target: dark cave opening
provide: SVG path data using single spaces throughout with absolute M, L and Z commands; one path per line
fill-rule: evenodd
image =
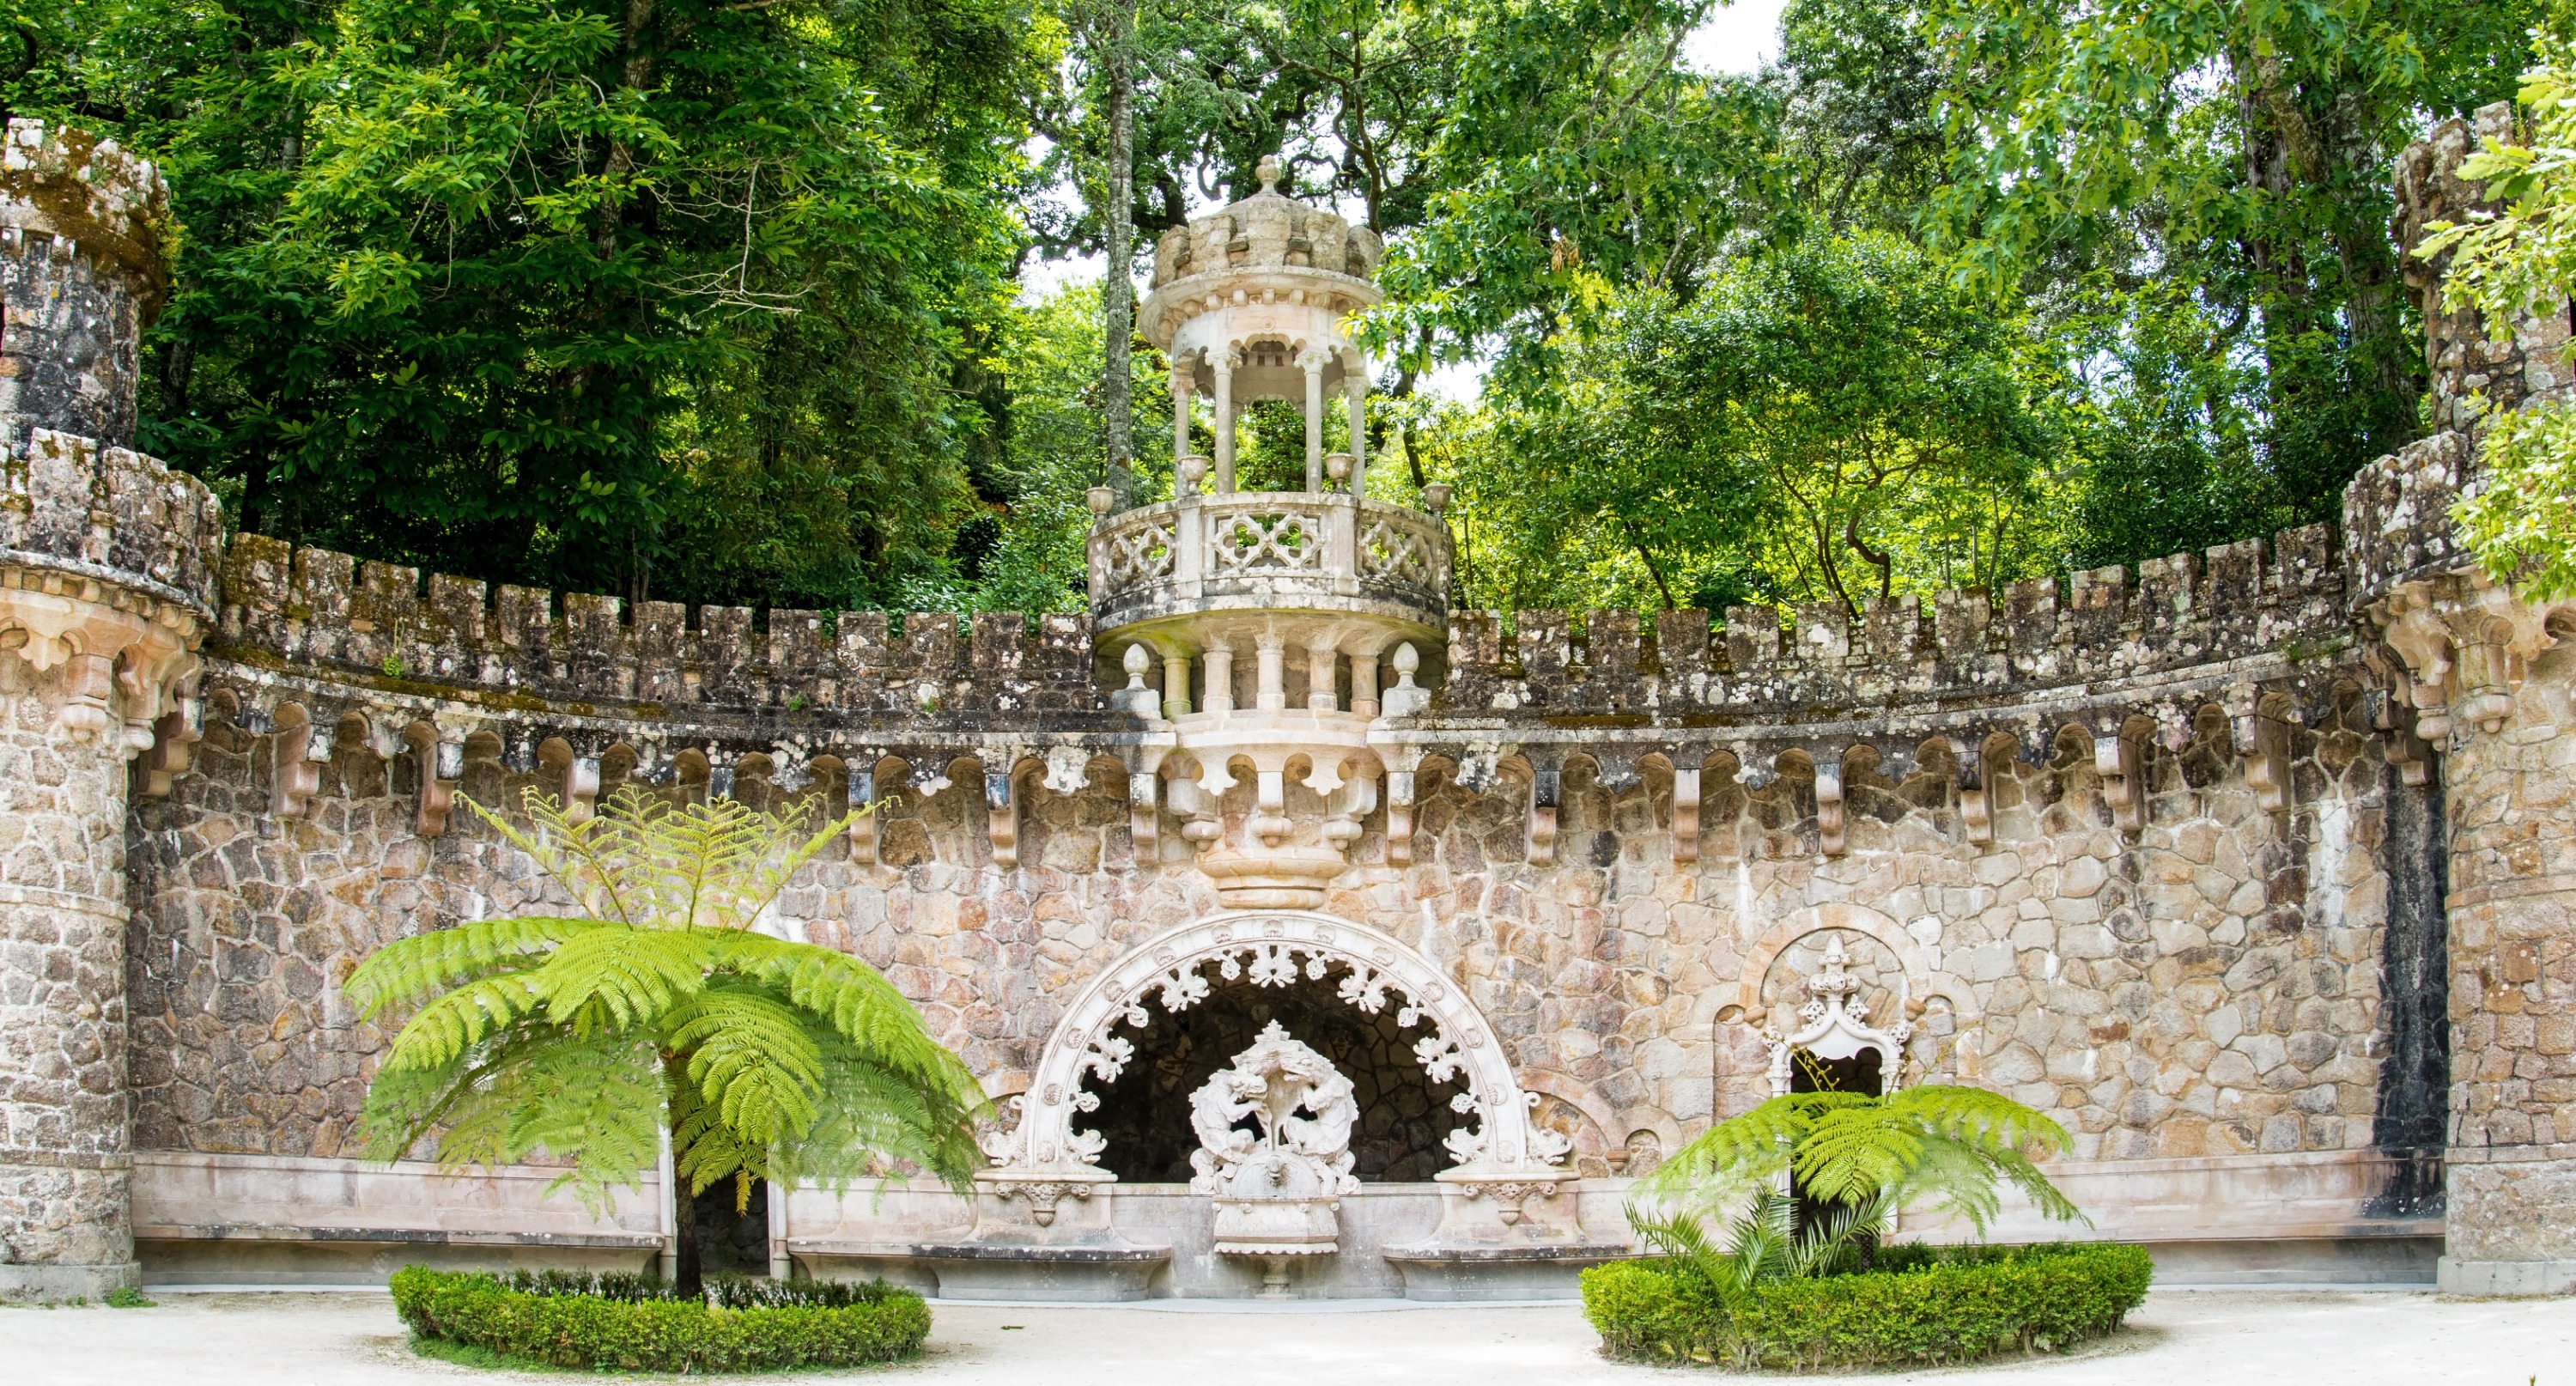
M 1174 1015 L 1149 996 L 1144 1003 L 1151 1020 L 1146 1027 L 1121 1026 L 1115 1033 L 1136 1047 L 1117 1081 L 1088 1084 L 1101 1099 L 1097 1111 L 1075 1117 L 1076 1127 L 1098 1130 L 1107 1140 L 1100 1164 L 1126 1183 L 1178 1183 L 1192 1178 L 1189 1156 L 1199 1145 L 1190 1123 L 1189 1099 L 1217 1070 L 1229 1066 L 1274 1019 L 1293 1037 L 1321 1053 L 1353 1082 L 1361 1113 L 1351 1139 L 1355 1175 L 1365 1182 L 1425 1181 L 1452 1163 L 1442 1141 L 1451 1130 L 1474 1126 L 1479 1118 L 1454 1112 L 1450 1099 L 1468 1090 L 1464 1073 L 1433 1084 L 1414 1052 L 1414 1044 L 1437 1033 L 1428 1015 L 1409 1028 L 1398 1024 L 1402 1001 L 1394 996 L 1373 1016 L 1339 997 L 1342 969 L 1282 986 L 1257 986 L 1247 977 L 1227 981 L 1213 963 L 1201 970 L 1211 989 L 1205 998 Z

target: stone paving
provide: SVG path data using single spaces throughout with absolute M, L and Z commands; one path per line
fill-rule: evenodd
M 1131 1386 L 1400 1381 L 1410 1386 L 1679 1381 L 1673 1372 L 1604 1361 L 1577 1305 L 1443 1306 L 1353 1302 L 1255 1312 L 1203 1300 L 1096 1308 L 942 1305 L 926 1359 L 879 1371 L 739 1378 L 746 1381 L 882 1380 L 982 1386 Z M 2128 1334 L 2070 1359 L 2011 1360 L 1981 1368 L 1917 1374 L 1868 1374 L 1876 1382 L 1986 1375 L 2018 1383 L 2408 1382 L 2559 1383 L 2576 1372 L 2576 1317 L 2563 1302 L 2454 1302 L 2416 1292 L 2157 1292 Z M 0 1377 L 16 1386 L 236 1386 L 374 1386 L 378 1383 L 630 1379 L 482 1372 L 413 1357 L 384 1297 L 371 1293 L 162 1294 L 158 1309 L 0 1309 Z

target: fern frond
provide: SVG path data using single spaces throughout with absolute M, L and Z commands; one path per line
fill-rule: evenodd
M 604 1213 L 611 1190 L 640 1185 L 643 1172 L 657 1165 L 665 1095 L 657 1056 L 651 1045 L 629 1038 L 604 1036 L 590 1041 L 549 1043 L 517 1070 L 507 1138 L 513 1161 L 540 1152 L 572 1163 L 549 1187 L 549 1192 L 571 1185 L 594 1215 Z
M 352 972 L 342 993 L 368 1018 L 451 985 L 489 972 L 518 969 L 580 932 L 597 927 L 595 921 L 537 916 L 474 920 L 385 944 Z
M 536 1010 L 543 1001 L 528 973 L 512 973 L 477 980 L 444 993 L 417 1012 L 396 1035 L 379 1072 L 436 1068 L 454 1062 L 489 1036 Z
M 708 991 L 677 1012 L 663 1042 L 672 1052 L 688 1054 L 687 1077 L 716 1113 L 717 1120 L 744 1145 L 761 1147 L 802 1137 L 816 1116 L 816 1095 L 823 1083 L 823 1056 L 797 1010 L 745 986 Z
M 802 1141 L 781 1144 L 779 1159 L 794 1177 L 814 1177 L 836 1185 L 867 1174 L 887 1175 L 900 1163 L 931 1173 L 959 1193 L 971 1192 L 973 1173 L 985 1163 L 972 1138 L 972 1121 L 985 1104 L 979 1090 L 970 1105 L 961 1105 L 950 1093 L 922 1087 L 910 1075 L 881 1066 L 837 1036 L 825 1034 L 826 1076 L 817 1120 Z
M 561 1025 L 571 1023 L 579 1010 L 595 1003 L 606 1008 L 620 1029 L 646 1024 L 703 990 L 715 959 L 706 941 L 680 933 L 608 925 L 566 940 L 533 976 L 533 983 L 545 1000 L 549 1016 Z
M 943 1090 L 951 1100 L 971 1110 L 982 1106 L 982 1090 L 960 1060 L 925 1031 L 917 1010 L 882 974 L 863 960 L 832 949 L 745 933 L 728 937 L 723 946 L 723 965 L 781 988 L 793 1003 L 826 1019 L 832 1028 L 873 1062 Z

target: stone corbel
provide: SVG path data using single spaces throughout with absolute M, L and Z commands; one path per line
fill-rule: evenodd
M 1527 861 L 1533 865 L 1553 864 L 1559 829 L 1558 819 L 1561 771 L 1552 764 L 1544 767 L 1533 766 L 1530 774 L 1527 825 Z
M 153 726 L 154 743 L 142 758 L 139 792 L 148 797 L 164 797 L 170 792 L 176 777 L 190 769 L 195 745 L 203 739 L 203 701 L 190 692 L 175 697 L 176 707 L 162 715 Z
M 1293 828 L 1293 823 L 1285 816 L 1284 803 L 1285 769 L 1261 769 L 1256 772 L 1256 806 L 1246 828 L 1266 846 L 1276 848 Z
M 434 732 L 416 726 L 406 737 L 414 756 L 417 787 L 414 834 L 425 839 L 437 839 L 447 832 L 457 784 L 461 781 L 464 765 L 463 732 L 443 727 Z
M 1400 868 L 1412 864 L 1412 850 L 1414 831 L 1415 771 L 1389 771 L 1385 778 L 1385 791 L 1387 810 L 1387 852 L 1389 863 Z
M 2111 809 L 2117 830 L 2132 837 L 2142 831 L 2144 819 L 2144 789 L 2141 770 L 2142 756 L 2137 742 L 2123 733 L 2097 733 L 2094 738 L 2094 765 L 2101 782 L 2104 799 Z
M 1676 864 L 1692 863 L 1699 859 L 1702 768 L 1696 764 L 1685 766 L 1677 762 L 1673 771 L 1672 807 L 1671 811 L 1673 859 Z
M 321 767 L 331 760 L 333 731 L 319 726 L 309 719 L 277 730 L 272 739 L 272 817 L 293 818 L 305 816 L 320 786 Z
M 1957 791 L 1961 817 L 1967 840 L 1973 845 L 1983 847 L 1994 842 L 1992 810 L 1981 751 L 1971 748 L 1958 755 L 1958 772 Z
M 565 764 L 563 775 L 563 800 L 565 817 L 568 822 L 578 824 L 594 816 L 596 801 L 601 785 L 601 763 L 598 756 L 575 753 Z
M 2422 740 L 2415 735 L 2396 699 L 2384 690 L 2372 690 L 2364 695 L 2373 727 L 2385 734 L 2384 759 L 2397 770 L 2403 783 L 2410 786 L 2423 786 L 2429 782 L 2431 751 Z
M 2283 813 L 2291 807 L 2292 780 L 2289 727 L 2280 717 L 2257 713 L 2237 718 L 2234 727 L 2236 746 L 2248 785 L 2253 790 L 2258 807 L 2268 813 Z
M 1845 852 L 1846 806 L 1841 759 L 1819 761 L 1815 767 L 1815 786 L 1820 855 L 1837 858 Z
M 1168 801 L 1173 812 L 1184 819 L 1180 834 L 1196 851 L 1205 852 L 1222 836 L 1221 794 L 1235 782 L 1221 767 L 1196 776 L 1189 773 L 1191 766 L 1185 761 L 1168 780 Z M 1210 779 L 1217 781 L 1212 789 Z
M 1342 781 L 1327 802 L 1327 819 L 1321 830 L 1324 839 L 1337 848 L 1345 851 L 1364 834 L 1363 819 L 1376 808 L 1379 798 L 1379 781 L 1374 775 L 1364 773 Z
M 2450 628 L 2434 613 L 2429 596 L 2414 583 L 2394 592 L 2374 613 L 2383 625 L 2383 638 L 2406 665 L 2409 699 L 2416 712 L 2416 734 L 2438 746 L 2447 739 L 2451 719 L 2448 705 L 2447 676 L 2451 668 L 2452 640 Z
M 878 812 L 872 807 L 877 803 L 876 774 L 873 766 L 865 769 L 853 769 L 848 772 L 848 800 L 851 811 L 869 809 L 852 818 L 846 833 L 850 862 L 863 867 L 873 867 L 878 864 Z
M 1130 828 L 1134 854 L 1139 863 L 1154 860 L 1159 848 L 1159 804 L 1160 776 L 1152 768 L 1129 774 Z
M 1018 867 L 1019 824 L 1015 772 L 1007 768 L 999 773 L 988 771 L 984 774 L 984 795 L 987 807 L 987 834 L 996 867 L 1007 870 Z

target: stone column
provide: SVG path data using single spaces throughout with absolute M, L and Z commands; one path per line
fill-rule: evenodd
M 2450 1128 L 2445 1158 L 2446 1247 L 2438 1278 L 2444 1292 L 2480 1296 L 2561 1294 L 2576 1290 L 2576 715 L 2570 709 L 2576 652 L 2551 634 L 2576 620 L 2576 603 L 2547 613 L 2471 572 L 2404 583 L 2375 609 L 2389 643 L 2407 662 L 2418 733 L 2439 750 L 2447 829 L 2451 1053 Z
M 1235 419 L 1231 377 L 1233 363 L 1231 352 L 1214 358 L 1213 406 L 1215 429 L 1215 494 L 1229 497 L 1235 491 Z
M 1358 351 L 1353 350 L 1346 356 L 1345 377 L 1349 433 L 1349 451 L 1353 459 L 1350 483 L 1351 495 L 1363 496 L 1367 457 L 1364 404 L 1369 384 L 1366 362 Z
M 1322 493 L 1324 479 L 1322 467 L 1323 447 L 1324 405 L 1323 370 L 1327 358 L 1320 352 L 1310 351 L 1300 355 L 1299 362 L 1304 372 L 1305 390 L 1304 400 L 1306 491 L 1309 495 Z
M 1189 432 L 1190 415 L 1194 394 L 1194 367 L 1184 359 L 1176 357 L 1171 361 L 1170 394 L 1174 418 L 1174 460 L 1176 465 L 1181 458 L 1191 455 Z

